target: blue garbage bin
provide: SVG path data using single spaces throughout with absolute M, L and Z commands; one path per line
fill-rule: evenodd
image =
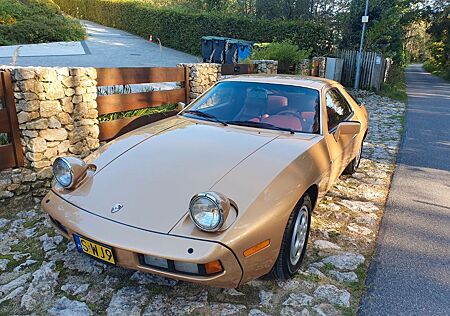
M 242 41 L 239 46 L 238 53 L 238 63 L 240 63 L 242 62 L 251 56 L 253 46 L 254 42 Z
M 248 41 L 237 39 L 228 39 L 227 41 L 225 53 L 225 63 L 241 63 L 251 55 L 252 49 L 254 43 Z
M 252 48 L 255 43 L 243 40 L 229 38 L 214 36 L 205 36 L 201 38 L 202 50 L 202 54 L 203 62 L 217 63 L 224 64 L 232 64 L 241 63 L 251 55 Z

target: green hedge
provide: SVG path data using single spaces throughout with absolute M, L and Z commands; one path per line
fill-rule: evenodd
M 133 0 L 53 0 L 60 6 L 62 10 L 73 16 L 124 30 L 146 38 L 148 34 L 152 34 L 161 40 L 162 45 L 174 48 L 191 54 L 200 55 L 200 37 L 208 35 L 230 37 L 259 42 L 266 42 L 290 40 L 302 49 L 311 49 L 314 54 L 322 54 L 328 51 L 330 45 L 331 31 L 321 24 L 305 21 L 288 21 L 253 19 L 245 17 L 234 16 L 224 13 L 195 13 L 163 8 L 156 8 L 144 2 Z
M 50 0 L 29 0 L 25 1 L 13 0 L 0 0 L 0 45 L 7 45 L 37 43 L 59 41 L 75 41 L 82 40 L 85 35 L 85 31 L 79 22 L 69 17 L 63 16 L 57 5 Z

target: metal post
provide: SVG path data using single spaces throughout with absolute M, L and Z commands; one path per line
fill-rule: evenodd
M 359 89 L 359 85 L 361 68 L 362 53 L 363 47 L 364 38 L 366 26 L 367 21 L 362 21 L 363 24 L 361 37 L 360 42 L 360 46 L 358 55 L 357 60 L 356 76 L 355 77 L 354 87 L 357 91 Z M 366 0 L 365 10 L 364 17 L 367 17 L 368 13 L 368 10 L 369 0 Z

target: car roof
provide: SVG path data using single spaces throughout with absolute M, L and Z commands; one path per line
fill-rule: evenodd
M 254 74 L 250 75 L 245 75 L 231 76 L 221 81 L 229 81 L 252 82 L 270 83 L 277 84 L 281 84 L 298 86 L 311 88 L 315 89 L 320 90 L 324 87 L 336 84 L 336 82 L 328 79 L 316 77 L 303 76 L 299 75 L 283 75 L 279 74 L 275 75 L 259 74 Z

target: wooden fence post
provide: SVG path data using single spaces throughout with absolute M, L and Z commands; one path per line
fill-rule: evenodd
M 9 120 L 10 128 L 11 143 L 12 143 L 14 150 L 15 161 L 16 163 L 15 167 L 19 167 L 24 165 L 24 159 L 20 137 L 20 133 L 16 110 L 14 95 L 12 84 L 12 79 L 10 71 L 2 71 L 1 73 L 2 89 L 4 94 L 5 106 L 7 110 Z

